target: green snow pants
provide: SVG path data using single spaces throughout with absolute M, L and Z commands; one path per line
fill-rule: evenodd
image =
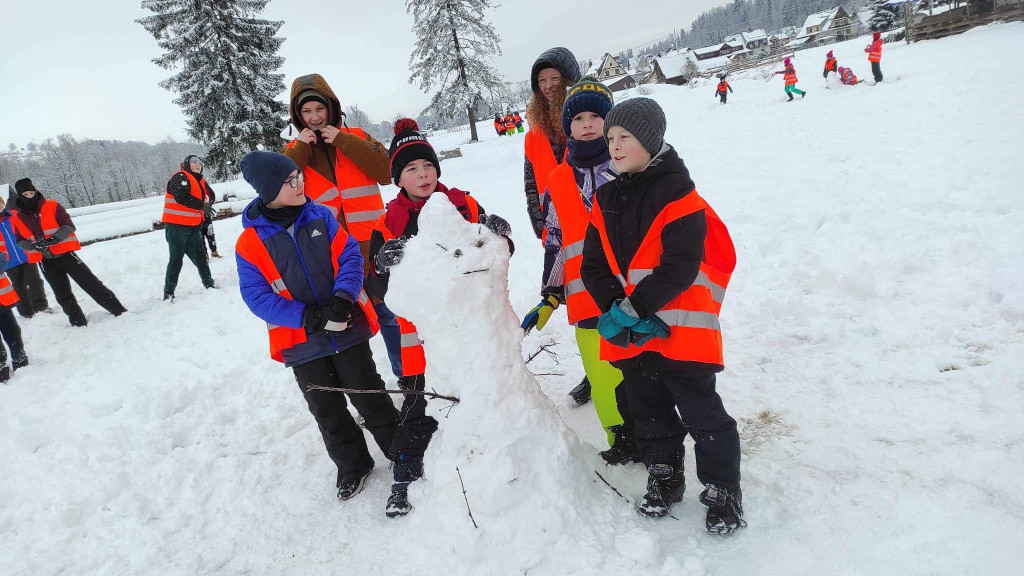
M 600 360 L 599 354 L 601 338 L 596 329 L 585 329 L 576 327 L 576 338 L 586 375 L 591 384 L 592 398 L 599 420 L 607 434 L 609 445 L 614 443 L 614 435 L 609 429 L 613 426 L 618 426 L 624 424 L 624 417 L 620 412 L 619 401 L 616 395 L 616 390 L 623 379 L 622 372 L 606 361 Z
M 804 93 L 803 91 L 797 88 L 795 84 L 787 84 L 785 87 L 785 92 L 788 94 L 794 93 L 799 95 L 803 95 Z
M 185 226 L 174 224 L 165 224 L 165 235 L 169 250 L 169 261 L 166 269 L 164 291 L 173 294 L 176 288 L 183 263 L 183 258 L 188 257 L 198 270 L 203 286 L 209 288 L 215 286 L 207 260 L 206 248 L 200 226 Z

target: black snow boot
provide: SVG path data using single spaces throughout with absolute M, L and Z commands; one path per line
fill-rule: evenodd
M 11 372 L 9 366 L 0 367 L 0 383 L 5 383 L 9 381 Z
M 591 385 L 586 375 L 581 382 L 569 392 L 570 396 L 577 405 L 581 406 L 591 402 Z
M 339 479 L 337 483 L 337 498 L 342 501 L 348 500 L 356 495 L 363 490 L 366 479 L 372 471 L 372 469 L 357 477 L 347 480 L 341 480 L 339 474 Z
M 699 498 L 700 502 L 708 506 L 706 518 L 706 528 L 709 533 L 723 535 L 732 533 L 738 529 L 746 526 L 743 516 L 741 489 L 737 486 L 734 490 L 729 490 L 721 486 L 708 483 Z
M 12 352 L 12 371 L 16 371 L 29 365 L 29 360 L 26 354 L 23 349 L 19 351 Z
M 794 97 L 792 93 L 789 93 L 788 96 L 788 101 L 793 101 L 794 99 Z
M 622 425 L 612 426 L 611 430 L 614 436 L 613 445 L 609 449 L 599 453 L 602 458 L 610 465 L 619 465 L 633 462 L 642 463 L 642 458 L 634 440 L 632 430 Z
M 659 518 L 668 515 L 672 504 L 679 502 L 683 499 L 683 495 L 685 491 L 685 481 L 681 460 L 679 465 L 675 467 L 669 464 L 653 464 L 648 467 L 649 476 L 647 486 L 647 492 L 637 505 L 638 512 L 649 517 Z
M 173 292 L 164 292 L 163 299 L 165 301 L 169 300 L 173 301 L 175 297 Z
M 387 501 L 385 513 L 388 518 L 395 518 L 407 515 L 413 509 L 408 500 L 408 483 L 402 483 L 394 483 L 392 487 L 392 491 Z
M 804 91 L 801 95 L 801 99 L 802 99 L 806 96 L 807 92 L 808 91 Z

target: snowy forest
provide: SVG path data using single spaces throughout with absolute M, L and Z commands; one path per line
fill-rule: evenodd
M 6 151 L 0 154 L 0 183 L 12 183 L 17 179 L 28 177 L 38 186 L 69 207 L 76 207 L 135 199 L 164 193 L 169 176 L 175 172 L 182 161 L 189 154 L 204 155 L 204 147 L 195 143 L 178 142 L 168 139 L 155 145 L 135 141 L 127 142 L 112 140 L 78 140 L 70 134 L 62 134 L 53 139 L 48 139 L 40 144 L 30 143 L 22 149 L 11 143 Z

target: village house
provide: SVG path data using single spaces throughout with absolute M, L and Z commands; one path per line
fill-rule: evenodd
M 830 10 L 809 15 L 803 25 L 797 37 L 789 43 L 789 47 L 795 49 L 827 44 L 846 40 L 855 36 L 856 32 L 852 17 L 841 7 L 837 7 Z

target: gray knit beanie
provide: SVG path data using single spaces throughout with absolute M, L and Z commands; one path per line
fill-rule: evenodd
M 662 148 L 667 125 L 666 117 L 663 110 L 657 102 L 648 98 L 633 98 L 619 103 L 613 107 L 606 117 L 603 131 L 606 139 L 611 126 L 620 126 L 635 137 L 652 157 L 656 156 Z

